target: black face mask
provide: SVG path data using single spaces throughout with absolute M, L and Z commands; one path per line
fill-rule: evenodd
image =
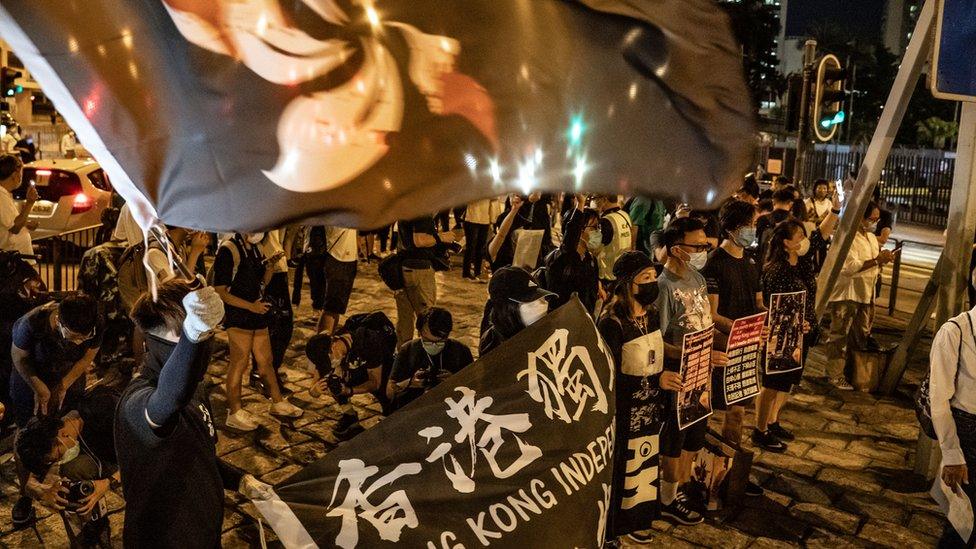
M 158 379 L 161 370 L 172 353 L 177 344 L 166 339 L 147 333 L 145 339 L 147 354 L 140 372 L 140 376 L 149 379 Z M 203 342 L 195 357 L 194 366 L 204 366 L 198 370 L 205 374 L 211 358 L 213 337 Z M 202 375 L 200 380 L 193 380 L 198 382 L 202 380 Z
M 659 290 L 658 281 L 637 284 L 637 291 L 634 295 L 635 300 L 643 307 L 647 307 L 653 304 L 657 299 L 659 295 Z

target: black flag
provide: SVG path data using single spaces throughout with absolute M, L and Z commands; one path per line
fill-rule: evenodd
M 593 324 L 576 299 L 525 330 L 417 400 L 274 488 L 276 498 L 254 502 L 286 546 L 357 547 L 550 547 L 597 547 L 602 544 L 609 506 L 613 449 L 614 385 L 612 362 Z
M 751 156 L 754 125 L 739 53 L 726 18 L 712 0 L 5 0 L 0 8 L 0 31 L 126 198 L 143 225 L 157 217 L 170 224 L 210 230 L 256 230 L 311 217 L 337 225 L 372 227 L 515 190 L 590 191 L 674 198 L 702 206 L 716 205 L 737 183 Z

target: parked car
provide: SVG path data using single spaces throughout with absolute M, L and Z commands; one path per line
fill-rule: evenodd
M 101 224 L 102 211 L 111 206 L 113 197 L 113 189 L 107 175 L 97 162 L 90 159 L 57 159 L 36 161 L 25 165 L 23 172 L 23 184 L 13 192 L 15 200 L 22 201 L 29 185 L 34 184 L 40 197 L 29 214 L 29 220 L 37 222 L 38 227 L 30 233 L 34 240 Z

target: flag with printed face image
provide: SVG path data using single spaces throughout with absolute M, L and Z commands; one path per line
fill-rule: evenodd
M 613 360 L 581 303 L 575 298 L 378 424 L 274 487 L 274 496 L 253 501 L 286 547 L 503 547 L 601 547 L 607 526 L 612 478 L 615 401 Z
M 739 183 L 752 155 L 754 120 L 739 53 L 724 12 L 709 0 L 5 0 L 0 8 L 0 32 L 109 176 L 143 227 L 158 218 L 168 224 L 215 231 L 262 230 L 301 220 L 368 229 L 508 192 L 553 191 L 641 194 L 713 207 Z

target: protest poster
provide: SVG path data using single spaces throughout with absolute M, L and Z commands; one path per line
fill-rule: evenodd
M 599 547 L 603 541 L 611 495 L 614 443 L 615 385 L 613 363 L 593 323 L 578 300 L 572 300 L 383 421 L 274 487 L 273 497 L 253 501 L 287 547 L 485 547 L 545 547 L 550 546 Z M 637 481 L 645 477 L 635 470 Z
M 515 230 L 514 238 L 515 242 L 515 250 L 512 266 L 525 268 L 531 271 L 536 268 L 543 242 L 545 231 L 540 229 L 536 230 L 522 229 Z
M 676 401 L 679 429 L 684 429 L 712 415 L 711 396 L 711 354 L 714 336 L 714 329 L 710 327 L 703 330 L 686 334 L 683 338 L 680 370 L 682 382 L 682 390 L 678 392 Z
M 723 375 L 725 403 L 729 405 L 751 398 L 760 392 L 759 369 L 761 355 L 762 333 L 766 319 L 766 313 L 760 313 L 755 315 L 734 320 L 729 336 L 726 354 L 728 359 Z
M 771 294 L 768 319 L 769 333 L 766 349 L 766 374 L 771 375 L 793 371 L 802 368 L 803 342 L 803 327 L 806 302 L 806 291 L 787 293 Z

